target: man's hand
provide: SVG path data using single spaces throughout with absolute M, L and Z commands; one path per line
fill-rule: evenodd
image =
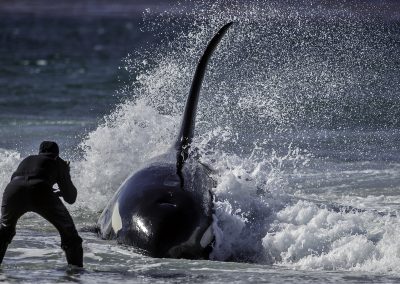
M 53 187 L 53 193 L 58 197 L 62 197 L 61 192 L 59 189 L 54 189 Z

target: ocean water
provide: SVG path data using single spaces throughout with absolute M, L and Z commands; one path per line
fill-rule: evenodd
M 25 1 L 0 3 L 0 192 L 4 189 L 13 171 L 24 156 L 36 152 L 40 141 L 50 139 L 59 142 L 63 157 L 71 161 L 72 178 L 78 189 L 78 202 L 69 208 L 83 239 L 85 269 L 68 268 L 54 228 L 34 214 L 28 214 L 21 219 L 0 271 L 0 281 L 11 282 L 110 283 L 121 281 L 148 283 L 226 282 L 303 283 L 317 282 L 336 283 L 397 283 L 400 279 L 400 95 L 400 6 L 394 1 L 278 1 L 175 1 L 162 5 L 156 1 L 131 3 L 127 1 L 50 2 L 43 0 L 33 5 Z M 213 169 L 215 202 L 214 229 L 216 242 L 209 260 L 157 259 L 144 256 L 136 249 L 100 239 L 92 230 L 102 210 L 122 181 L 150 158 L 165 152 L 174 141 L 196 64 L 208 41 L 219 28 L 229 20 L 235 23 L 213 56 L 205 78 L 199 104 L 194 145 L 201 156 L 201 160 Z

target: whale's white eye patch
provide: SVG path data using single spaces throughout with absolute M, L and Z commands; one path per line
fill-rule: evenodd
M 122 230 L 122 220 L 119 211 L 119 204 L 120 203 L 116 202 L 113 209 L 112 218 L 112 227 L 115 233 L 116 235 L 121 228 Z

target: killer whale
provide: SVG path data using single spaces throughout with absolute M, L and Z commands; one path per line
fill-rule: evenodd
M 168 152 L 149 161 L 147 165 L 127 178 L 118 189 L 102 213 L 97 223 L 98 232 L 101 238 L 108 239 L 116 239 L 118 243 L 135 246 L 147 254 L 154 257 L 191 258 L 191 259 L 208 258 L 214 237 L 212 227 L 213 199 L 211 191 L 214 183 L 209 174 L 209 169 L 190 156 L 189 151 L 194 132 L 197 107 L 201 88 L 209 59 L 232 23 L 232 21 L 222 27 L 212 38 L 199 61 L 195 72 L 183 115 L 180 129 L 175 143 Z

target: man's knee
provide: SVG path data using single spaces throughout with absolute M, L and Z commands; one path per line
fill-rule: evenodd
M 63 236 L 62 237 L 61 242 L 61 246 L 65 251 L 67 248 L 74 247 L 81 247 L 82 242 L 82 238 L 78 235 L 77 234 L 73 236 L 67 236 L 69 237 Z

